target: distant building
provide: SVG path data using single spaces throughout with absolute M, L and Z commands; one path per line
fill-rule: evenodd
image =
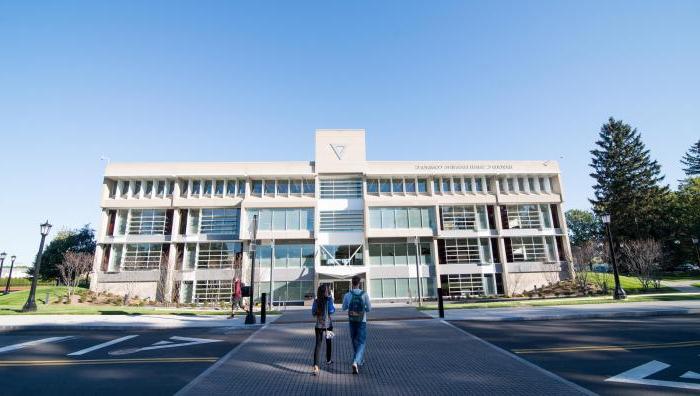
M 365 134 L 363 130 L 317 130 L 315 162 L 136 163 L 107 165 L 101 202 L 102 218 L 91 289 L 185 302 L 210 303 L 230 299 L 233 278 L 238 277 L 249 283 L 251 226 L 255 214 L 259 224 L 255 282 L 256 294 L 270 291 L 275 301 L 299 302 L 312 295 L 320 282 L 333 286 L 336 298 L 341 298 L 353 275 L 360 275 L 373 300 L 405 299 L 417 296 L 417 258 L 423 295 L 435 297 L 438 286 L 449 296 L 512 294 L 570 276 L 569 247 L 562 206 L 563 198 L 560 171 L 556 161 L 367 161 L 365 157 Z

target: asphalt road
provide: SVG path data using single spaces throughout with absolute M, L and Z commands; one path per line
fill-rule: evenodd
M 103 330 L 97 331 L 24 331 L 0 332 L 0 395 L 69 395 L 84 394 L 105 396 L 110 395 L 172 395 L 254 332 L 250 329 L 175 329 L 171 330 L 128 331 Z
M 700 316 L 696 315 L 635 318 L 538 321 L 506 322 L 478 322 L 456 321 L 452 323 L 474 335 L 511 352 L 545 369 L 601 395 L 663 395 L 700 394 Z

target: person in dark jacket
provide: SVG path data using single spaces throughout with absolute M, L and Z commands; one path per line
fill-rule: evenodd
M 315 318 L 315 344 L 313 370 L 313 375 L 319 375 L 319 363 L 323 339 L 325 338 L 326 342 L 326 364 L 333 364 L 332 359 L 331 361 L 333 329 L 332 314 L 336 311 L 327 286 L 324 284 L 318 287 L 317 292 L 317 296 L 312 305 L 312 314 Z

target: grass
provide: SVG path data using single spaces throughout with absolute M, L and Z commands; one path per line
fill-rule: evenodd
M 692 284 L 692 286 L 699 288 L 700 288 L 700 282 Z
M 622 288 L 629 294 L 650 293 L 663 293 L 676 292 L 677 290 L 673 288 L 663 286 L 657 289 L 655 288 L 644 289 L 639 281 L 636 277 L 626 276 L 620 275 L 619 277 Z M 615 286 L 614 281 L 614 277 L 610 275 L 607 280 L 608 287 L 611 291 Z
M 700 272 L 693 272 L 693 273 L 671 274 L 663 274 L 662 277 L 662 281 L 666 281 L 689 280 L 696 280 L 700 281 Z
M 604 296 L 573 298 L 568 298 L 537 300 L 503 301 L 476 303 L 445 303 L 444 309 L 466 309 L 489 308 L 528 307 L 575 305 L 612 303 L 642 302 L 665 301 L 700 300 L 700 295 L 689 295 L 667 294 L 665 295 L 634 295 L 630 296 L 625 300 L 615 300 L 610 296 Z M 431 304 L 422 306 L 421 310 L 433 310 L 437 309 L 437 304 Z
M 36 295 L 37 311 L 32 313 L 22 313 L 21 309 L 28 297 L 30 291 L 26 290 L 13 292 L 7 295 L 0 295 L 0 315 L 13 315 L 20 314 L 43 315 L 49 314 L 104 315 L 182 315 L 192 316 L 197 315 L 230 315 L 230 309 L 212 310 L 204 310 L 181 308 L 159 308 L 151 306 L 138 307 L 134 306 L 92 305 L 52 304 L 43 304 L 48 291 L 50 302 L 55 301 L 60 296 L 65 294 L 66 288 L 62 286 L 39 286 Z M 278 310 L 266 312 L 271 315 L 279 314 Z

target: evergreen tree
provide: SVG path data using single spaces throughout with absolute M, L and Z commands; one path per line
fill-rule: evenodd
M 57 265 L 63 262 L 63 254 L 68 251 L 94 253 L 96 248 L 95 232 L 88 224 L 79 229 L 59 231 L 47 246 L 42 254 L 42 262 L 40 270 L 40 278 L 45 279 L 56 279 L 59 275 Z
M 588 242 L 597 240 L 603 235 L 602 230 L 602 225 L 600 219 L 595 216 L 590 210 L 569 209 L 565 214 L 567 226 L 571 244 L 574 246 L 582 246 Z
M 681 163 L 686 166 L 683 169 L 687 177 L 693 177 L 700 176 L 700 140 L 698 140 L 686 153 L 682 159 Z
M 594 198 L 590 200 L 597 215 L 611 214 L 611 227 L 617 237 L 638 239 L 658 236 L 656 224 L 660 223 L 668 192 L 668 186 L 660 186 L 663 179 L 659 163 L 651 159 L 649 153 L 641 139 L 641 135 L 629 125 L 612 117 L 601 128 L 595 150 L 591 150 L 592 158 L 590 165 L 594 170 L 590 175 L 595 179 Z

